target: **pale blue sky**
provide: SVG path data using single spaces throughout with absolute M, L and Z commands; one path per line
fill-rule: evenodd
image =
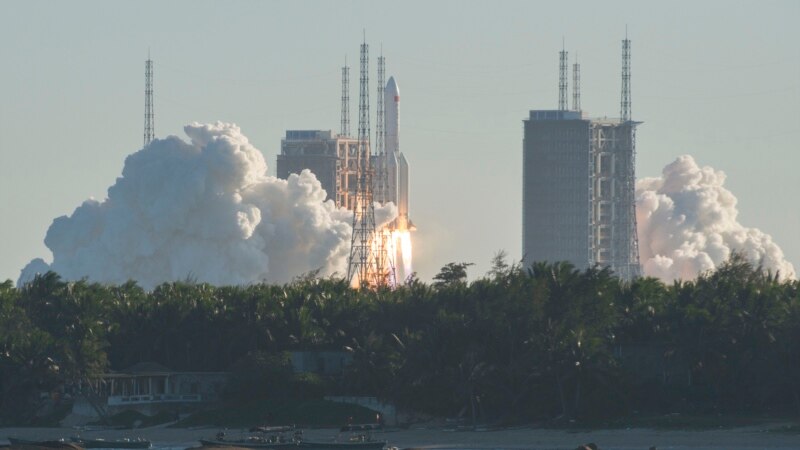
M 619 115 L 620 45 L 627 23 L 632 45 L 633 118 L 646 122 L 639 128 L 637 176 L 653 176 L 680 154 L 692 154 L 699 163 L 727 172 L 727 186 L 739 199 L 740 223 L 770 233 L 796 268 L 800 269 L 800 71 L 800 1 L 567 2 L 457 1 L 216 2 L 202 1 L 4 1 L 0 1 L 0 200 L 4 214 L 0 226 L 0 279 L 14 278 L 32 257 L 51 257 L 42 240 L 53 218 L 70 213 L 87 197 L 101 199 L 120 172 L 125 156 L 141 147 L 143 112 L 143 64 L 149 48 L 155 63 L 156 135 L 182 134 L 182 126 L 192 121 L 235 121 L 267 159 L 272 174 L 284 129 L 339 129 L 340 68 L 346 55 L 355 63 L 364 28 L 374 58 L 382 43 L 388 74 L 396 77 L 401 93 L 401 144 L 411 166 L 411 217 L 420 229 L 414 235 L 416 269 L 428 280 L 448 261 L 474 261 L 473 276 L 486 271 L 493 253 L 503 248 L 516 260 L 521 253 L 521 124 L 529 109 L 556 108 L 558 56 L 563 36 L 572 61 L 576 51 L 582 67 L 582 106 L 591 116 Z

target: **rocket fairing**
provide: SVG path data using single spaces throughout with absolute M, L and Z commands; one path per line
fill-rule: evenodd
M 385 116 L 386 149 L 387 153 L 399 153 L 399 138 L 398 134 L 399 128 L 399 102 L 400 98 L 398 86 L 393 77 L 390 77 L 384 90 L 384 104 L 386 109 Z
M 400 152 L 399 139 L 399 104 L 400 98 L 399 89 L 394 77 L 390 77 L 384 90 L 385 119 L 385 143 L 387 176 L 388 182 L 386 200 L 394 202 L 399 210 L 395 228 L 401 230 L 410 230 L 413 226 L 408 218 L 409 200 L 409 168 L 405 156 Z

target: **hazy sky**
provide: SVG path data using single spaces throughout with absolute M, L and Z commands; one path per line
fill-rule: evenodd
M 564 38 L 572 62 L 577 53 L 582 73 L 582 108 L 592 116 L 619 116 L 620 44 L 627 24 L 632 46 L 632 118 L 643 121 L 637 135 L 637 176 L 654 176 L 679 155 L 692 154 L 698 162 L 727 172 L 727 186 L 739 199 L 740 223 L 770 233 L 796 268 L 800 268 L 800 62 L 800 1 L 619 2 L 447 1 L 223 2 L 193 1 L 0 1 L 0 203 L 0 279 L 17 279 L 20 269 L 34 257 L 52 258 L 42 240 L 54 217 L 70 213 L 89 196 L 101 200 L 122 169 L 124 158 L 142 145 L 144 64 L 149 48 L 155 64 L 156 136 L 182 135 L 182 126 L 193 121 L 234 121 L 265 156 L 272 174 L 285 129 L 339 129 L 340 70 L 346 54 L 356 81 L 358 49 L 364 29 L 371 48 L 371 77 L 375 77 L 375 59 L 382 45 L 389 75 L 396 77 L 401 93 L 401 147 L 411 164 L 411 217 L 419 229 L 414 235 L 415 265 L 424 280 L 449 261 L 475 262 L 471 275 L 484 274 L 495 251 L 505 249 L 516 260 L 521 253 L 521 160 L 522 122 L 530 109 L 556 108 L 558 56 Z M 355 122 L 357 90 L 353 82 L 351 111 Z

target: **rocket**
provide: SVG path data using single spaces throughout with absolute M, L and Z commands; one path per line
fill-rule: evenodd
M 388 182 L 386 200 L 394 202 L 398 209 L 398 216 L 394 227 L 399 230 L 407 230 L 414 228 L 408 216 L 409 206 L 409 168 L 405 156 L 400 152 L 399 139 L 399 104 L 400 98 L 399 89 L 394 77 L 390 77 L 384 90 L 385 119 L 385 130 L 386 166 Z

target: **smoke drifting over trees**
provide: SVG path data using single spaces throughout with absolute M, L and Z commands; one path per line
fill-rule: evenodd
M 283 180 L 267 176 L 267 165 L 261 153 L 251 144 L 236 125 L 218 122 L 214 124 L 193 123 L 183 128 L 191 143 L 172 136 L 157 141 L 127 157 L 121 177 L 108 190 L 108 198 L 102 201 L 87 200 L 70 215 L 56 218 L 47 232 L 45 243 L 54 255 L 51 265 L 37 258 L 23 269 L 19 282 L 30 280 L 37 273 L 53 270 L 66 279 L 88 278 L 93 281 L 120 283 L 132 278 L 147 288 L 163 282 L 191 278 L 215 284 L 246 284 L 259 281 L 284 282 L 306 272 L 319 270 L 321 275 L 346 272 L 350 245 L 352 212 L 336 208 L 312 173 L 306 171 Z M 384 223 L 394 219 L 396 208 L 390 206 L 376 209 L 376 221 Z
M 793 265 L 785 259 L 782 251 L 769 235 L 755 228 L 745 227 L 737 221 L 737 198 L 723 186 L 727 175 L 708 166 L 700 167 L 690 155 L 683 155 L 664 168 L 660 177 L 640 179 L 637 183 L 637 217 L 641 260 L 645 275 L 656 277 L 666 281 L 677 279 L 693 279 L 701 272 L 714 269 L 727 260 L 734 251 L 741 252 L 746 258 L 768 270 L 779 273 L 782 278 L 792 278 L 796 276 Z

